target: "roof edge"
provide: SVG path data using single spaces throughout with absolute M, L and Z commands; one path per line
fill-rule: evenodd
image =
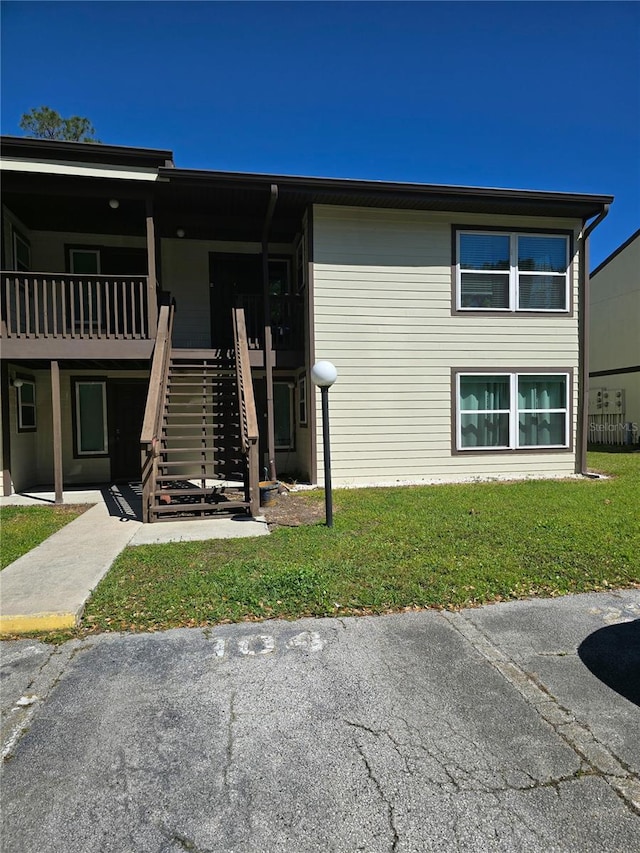
M 291 175 L 277 175 L 265 173 L 250 173 L 161 167 L 158 172 L 161 177 L 177 180 L 204 182 L 215 182 L 226 181 L 230 183 L 249 184 L 276 183 L 283 188 L 289 187 L 299 189 L 380 192 L 411 194 L 433 194 L 457 196 L 468 196 L 509 199 L 522 198 L 534 201 L 565 202 L 601 206 L 613 203 L 614 197 L 609 195 L 545 191 L 538 190 L 430 184 L 390 181 L 343 178 L 310 177 Z
M 632 234 L 608 256 L 591 272 L 589 277 L 592 278 L 598 273 L 631 244 L 634 240 L 640 236 L 640 227 Z
M 99 143 L 76 142 L 60 140 L 48 140 L 17 136 L 1 135 L 0 140 L 1 153 L 6 156 L 38 156 L 45 158 L 64 159 L 58 155 L 71 155 L 76 161 L 101 162 L 113 162 L 114 157 L 121 162 L 138 163 L 142 161 L 159 167 L 168 168 L 167 163 L 173 163 L 173 154 L 171 150 L 147 148 Z

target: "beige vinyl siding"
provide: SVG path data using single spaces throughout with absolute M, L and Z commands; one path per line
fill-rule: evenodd
M 497 225 L 506 229 L 547 228 L 574 229 L 576 236 L 581 225 L 576 221 L 403 211 L 394 211 L 318 206 L 314 208 L 314 274 L 315 358 L 332 360 L 338 369 L 339 379 L 330 392 L 332 475 L 336 485 L 377 483 L 446 481 L 481 476 L 567 475 L 575 471 L 575 452 L 452 454 L 452 368 L 523 369 L 567 369 L 573 376 L 573 433 L 576 420 L 578 349 L 577 316 L 557 315 L 530 317 L 513 314 L 496 317 L 477 315 L 452 316 L 451 225 Z M 321 421 L 318 417 L 318 474 L 322 478 Z M 577 306 L 577 256 L 573 265 L 574 306 Z
M 640 365 L 640 234 L 590 280 L 590 337 L 589 372 L 622 369 Z M 640 435 L 640 372 L 590 377 L 590 389 L 625 390 L 625 409 L 623 421 L 637 424 L 636 441 Z

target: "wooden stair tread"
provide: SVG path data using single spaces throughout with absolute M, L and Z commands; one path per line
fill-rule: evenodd
M 220 493 L 216 491 L 219 487 L 213 486 L 208 487 L 196 487 L 188 489 L 174 489 L 168 488 L 154 491 L 155 496 L 167 495 L 174 496 L 196 496 L 198 495 L 212 497 Z M 215 503 L 228 503 L 227 499 L 223 497 L 221 500 L 213 501 Z
M 175 503 L 150 507 L 150 514 L 157 515 L 171 513 L 190 513 L 195 512 L 214 513 L 223 512 L 240 509 L 247 509 L 250 503 L 243 501 L 227 501 L 229 502 L 183 504 Z
M 221 459 L 211 461 L 193 460 L 171 461 L 158 461 L 158 466 L 164 468 L 176 468 L 180 467 L 187 470 L 189 467 L 196 466 L 200 468 L 209 466 L 214 467 L 218 467 L 225 462 Z
M 215 451 L 215 447 L 211 444 L 205 447 L 183 446 L 174 446 L 162 448 L 161 453 L 189 452 L 192 453 L 211 453 Z

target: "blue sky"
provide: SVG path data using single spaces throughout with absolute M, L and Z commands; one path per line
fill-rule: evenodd
M 232 2 L 2 2 L 2 133 L 19 134 L 20 114 L 45 103 L 65 115 L 89 116 L 103 142 L 173 149 L 177 166 L 281 173 L 615 194 L 612 212 L 591 238 L 593 267 L 640 226 L 640 2 Z

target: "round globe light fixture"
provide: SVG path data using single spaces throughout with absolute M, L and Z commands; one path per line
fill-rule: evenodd
M 317 361 L 311 369 L 311 378 L 314 384 L 320 388 L 322 409 L 323 445 L 324 467 L 325 507 L 326 527 L 333 527 L 333 514 L 330 453 L 329 418 L 328 390 L 337 379 L 337 369 L 330 361 Z
M 333 386 L 337 378 L 337 370 L 331 362 L 322 360 L 315 363 L 311 370 L 311 378 L 314 384 L 321 388 Z

